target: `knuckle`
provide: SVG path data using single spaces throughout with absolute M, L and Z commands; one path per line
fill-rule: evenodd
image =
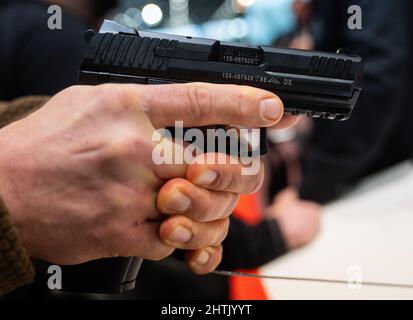
M 240 199 L 240 195 L 235 193 L 232 193 L 232 198 L 230 204 L 229 203 L 228 215 L 232 214 L 232 213 L 238 204 Z
M 250 176 L 250 189 L 248 193 L 253 193 L 258 191 L 262 185 L 262 184 L 264 180 L 264 172 L 265 171 L 261 170 L 260 171 L 257 175 L 253 176 Z
M 195 119 L 201 119 L 210 114 L 212 110 L 213 104 L 213 97 L 210 90 L 206 86 L 199 83 L 195 83 L 188 86 L 186 93 L 186 97 L 190 103 L 191 117 Z
M 250 116 L 250 107 L 255 105 L 258 103 L 256 95 L 253 95 L 251 92 L 252 89 L 248 87 L 244 86 L 240 86 L 240 87 L 237 94 L 236 100 L 238 108 L 238 112 L 240 117 L 246 117 Z
M 116 86 L 113 91 L 114 99 L 120 110 L 124 112 L 128 112 L 132 111 L 134 106 L 138 100 L 136 96 L 137 92 L 137 90 L 131 90 L 131 86 L 125 85 L 121 86 Z
M 81 90 L 81 86 L 77 85 L 73 85 L 75 86 L 71 86 L 65 89 L 58 94 L 60 95 L 71 95 L 77 93 Z
M 121 141 L 117 142 L 114 142 L 105 147 L 105 148 L 102 152 L 101 156 L 99 159 L 100 164 L 102 169 L 105 170 L 110 169 L 116 164 L 116 160 L 120 158 L 125 154 L 128 147 L 128 146 L 124 141 L 120 142 Z
M 100 85 L 96 87 L 95 86 L 96 93 L 95 91 L 95 96 L 96 96 L 103 99 L 106 98 L 107 98 L 114 93 L 114 89 L 108 84 L 102 84 L 104 85 Z
M 227 218 L 222 220 L 220 230 L 220 234 L 217 243 L 220 244 L 225 240 L 228 235 L 229 230 L 229 226 L 230 222 L 229 218 Z
M 201 248 L 206 245 L 204 244 L 210 242 L 210 238 L 209 240 L 210 234 L 211 232 L 208 230 L 200 230 L 196 232 L 188 245 L 192 250 L 196 250 Z
M 224 196 L 226 196 L 225 206 L 223 206 L 223 208 L 221 211 L 220 217 L 222 218 L 226 218 L 230 216 L 235 208 L 239 198 L 239 195 L 234 193 L 228 193 Z
M 123 156 L 128 154 L 130 150 L 136 143 L 136 141 L 131 137 L 125 137 L 122 139 L 118 139 L 120 140 L 113 144 L 113 148 L 114 156 Z
M 213 202 L 210 193 L 208 197 L 203 203 L 201 211 L 204 212 L 200 214 L 202 215 L 199 217 L 199 222 L 209 222 L 215 220 L 216 215 L 219 211 L 217 207 L 217 204 Z
M 204 203 L 205 209 L 205 214 L 203 217 L 202 221 L 212 221 L 216 215 L 218 210 L 217 211 L 216 204 L 212 201 L 211 196 L 209 193 L 208 201 L 205 201 L 205 205 Z
M 193 205 L 190 209 L 190 213 L 194 220 L 195 221 L 201 223 L 207 222 L 213 220 L 214 215 L 216 210 L 210 194 L 209 191 L 205 190 L 204 192 L 194 199 Z
M 115 114 L 119 114 L 130 110 L 133 103 L 133 97 L 130 91 L 128 86 L 121 86 L 110 84 L 104 84 L 96 87 L 95 99 L 96 107 L 104 110 L 111 113 Z
M 211 263 L 209 267 L 208 265 L 208 273 L 213 272 L 218 266 L 221 263 L 222 259 L 222 255 L 223 249 L 222 251 L 222 246 L 220 246 L 215 248 L 212 254 Z
M 129 134 L 125 134 L 109 144 L 102 150 L 102 154 L 101 158 L 102 164 L 114 165 L 116 164 L 115 160 L 122 160 L 126 161 L 130 158 L 136 155 L 140 155 L 142 163 L 146 163 L 147 161 L 146 157 L 142 157 L 142 155 L 148 155 L 141 151 L 146 150 L 150 150 L 151 146 L 149 142 L 144 139 L 140 139 L 139 136 L 134 136 L 133 132 Z
M 111 94 L 111 90 L 107 90 L 107 85 L 103 85 L 103 86 L 96 87 L 93 96 L 94 108 L 106 111 L 109 111 L 114 110 L 115 104 L 111 103 L 112 97 L 111 99 L 112 92 Z
M 139 139 L 139 137 L 132 134 L 128 135 L 127 135 L 116 144 L 118 144 L 116 148 L 114 149 L 118 151 L 118 155 L 123 156 L 133 156 L 140 153 L 139 151 L 145 150 L 148 147 L 146 141 L 143 140 L 145 139 Z M 142 157 L 141 160 L 143 160 Z
M 226 190 L 230 190 L 228 189 L 232 186 L 233 178 L 232 174 L 229 174 L 230 171 L 220 170 L 218 176 L 212 185 L 213 187 L 223 191 Z
M 67 99 L 72 101 L 75 99 L 82 99 L 88 91 L 89 92 L 90 92 L 96 89 L 95 88 L 86 86 L 75 85 L 67 88 L 58 93 L 55 97 L 58 99 Z

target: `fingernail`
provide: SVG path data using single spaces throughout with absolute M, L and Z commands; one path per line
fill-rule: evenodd
M 281 116 L 282 108 L 282 107 L 278 99 L 272 98 L 261 101 L 260 106 L 261 113 L 263 117 L 269 120 L 274 121 L 279 120 L 282 115 Z
M 196 179 L 195 184 L 203 186 L 212 184 L 216 179 L 217 179 L 218 175 L 217 173 L 211 170 L 207 170 L 204 172 Z
M 191 204 L 191 199 L 179 191 L 175 191 L 166 203 L 165 206 L 166 209 L 172 212 L 184 212 L 188 210 Z
M 200 265 L 204 265 L 208 262 L 210 258 L 210 254 L 206 251 L 205 250 L 203 251 L 198 255 L 196 259 L 196 263 Z
M 169 238 L 168 240 L 172 242 L 179 243 L 186 243 L 190 241 L 192 237 L 192 234 L 190 230 L 186 228 L 180 226 L 175 229 L 175 230 Z

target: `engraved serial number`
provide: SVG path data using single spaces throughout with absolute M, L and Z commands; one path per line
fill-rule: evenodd
M 255 59 L 256 58 L 238 56 L 224 55 L 223 58 L 225 62 L 243 64 L 254 65 L 258 64 L 259 60 Z
M 223 79 L 237 80 L 240 81 L 256 81 L 256 76 L 248 74 L 236 73 L 231 73 L 225 72 L 221 75 L 223 75 Z
M 292 79 L 284 78 L 272 77 L 260 75 L 256 75 L 240 73 L 224 72 L 222 74 L 223 79 L 229 80 L 242 81 L 258 83 L 263 84 L 271 84 L 283 86 L 291 86 L 293 85 L 293 81 Z

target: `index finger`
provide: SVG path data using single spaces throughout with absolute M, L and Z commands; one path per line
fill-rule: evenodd
M 198 83 L 159 85 L 135 86 L 138 93 L 139 104 L 147 114 L 155 128 L 162 128 L 174 125 L 176 120 L 183 121 L 185 127 L 195 127 L 213 125 L 238 125 L 252 127 L 270 127 L 275 125 L 283 118 L 284 108 L 282 101 L 273 93 L 263 90 L 245 86 Z

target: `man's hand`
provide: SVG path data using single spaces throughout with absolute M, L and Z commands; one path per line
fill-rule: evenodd
M 252 88 L 227 85 L 185 84 L 154 86 L 124 85 L 106 85 L 94 87 L 72 87 L 60 93 L 39 111 L 20 121 L 0 130 L 0 194 L 7 206 L 25 247 L 32 257 L 59 264 L 76 264 L 104 257 L 137 256 L 147 259 L 158 260 L 170 255 L 175 248 L 191 250 L 187 256 L 188 265 L 197 273 L 212 272 L 220 262 L 222 249 L 221 244 L 227 233 L 228 217 L 236 205 L 239 194 L 254 192 L 263 180 L 263 169 L 255 176 L 241 177 L 241 165 L 155 165 L 152 160 L 153 143 L 152 136 L 155 129 L 174 125 L 175 120 L 182 120 L 185 126 L 192 127 L 220 124 L 234 124 L 252 127 L 267 127 L 275 125 L 283 116 L 283 103 L 272 93 Z M 294 120 L 287 118 L 280 122 L 283 126 Z
M 266 209 L 266 217 L 276 219 L 286 242 L 287 248 L 289 250 L 297 249 L 311 242 L 315 238 L 319 231 L 320 227 L 320 218 L 321 206 L 316 203 L 308 201 L 304 201 L 299 199 L 296 191 L 292 189 L 286 189 L 276 196 L 272 205 Z

